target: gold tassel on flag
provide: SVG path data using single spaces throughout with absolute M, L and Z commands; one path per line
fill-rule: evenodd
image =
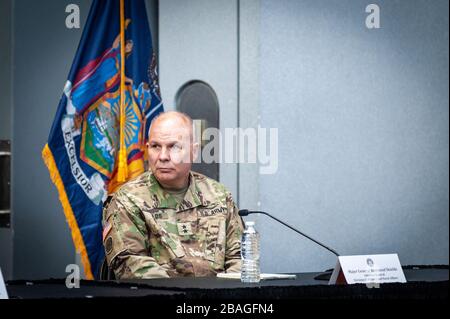
M 127 180 L 128 174 L 127 153 L 125 141 L 125 124 L 126 120 L 125 99 L 125 15 L 124 0 L 120 0 L 120 44 L 121 58 L 120 91 L 120 146 L 118 160 L 118 182 L 123 182 Z

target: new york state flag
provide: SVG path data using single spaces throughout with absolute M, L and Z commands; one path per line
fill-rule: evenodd
M 98 277 L 104 254 L 102 242 L 102 207 L 108 195 L 112 193 L 124 182 L 141 174 L 145 168 L 145 145 L 150 122 L 163 108 L 159 90 L 155 56 L 153 52 L 151 36 L 147 18 L 144 0 L 94 0 L 60 101 L 47 143 L 42 152 L 43 158 L 49 170 L 51 178 L 57 189 L 76 249 L 80 253 L 85 272 L 86 278 L 91 279 Z

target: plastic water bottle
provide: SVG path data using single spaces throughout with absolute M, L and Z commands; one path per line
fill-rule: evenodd
M 250 283 L 258 283 L 260 280 L 260 267 L 259 263 L 260 253 L 259 240 L 260 240 L 258 232 L 255 230 L 253 221 L 246 221 L 245 224 L 245 229 L 242 235 L 241 246 L 241 282 Z

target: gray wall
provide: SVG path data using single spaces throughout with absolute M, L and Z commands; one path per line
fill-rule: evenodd
M 250 128 L 257 128 L 260 121 L 260 114 L 259 110 L 260 100 L 260 96 L 259 92 L 260 88 L 260 40 L 261 36 L 260 32 L 260 17 L 261 9 L 259 0 L 247 0 L 238 2 L 238 22 L 239 26 L 238 41 L 238 46 L 239 50 L 238 55 L 238 126 L 245 129 Z M 240 163 L 238 167 L 238 194 L 234 195 L 238 199 L 239 207 L 246 208 L 259 208 L 259 165 L 254 163 Z
M 0 43 L 2 43 L 0 50 L 0 139 L 11 140 L 11 116 L 12 108 L 11 85 L 11 53 L 12 31 L 11 27 L 12 21 L 12 2 L 9 0 L 0 0 Z M 0 267 L 5 280 L 12 278 L 12 231 L 8 228 L 0 228 Z
M 11 42 L 12 38 L 11 22 L 12 4 L 10 0 L 2 0 L 0 3 L 0 40 L 2 44 L 0 52 L 0 86 L 1 90 L 0 99 L 0 139 L 7 139 L 11 138 Z
M 365 27 L 365 6 L 372 2 L 355 0 L 337 1 L 322 0 L 282 1 L 261 0 L 260 110 L 262 126 L 279 128 L 279 169 L 276 175 L 260 176 L 260 195 L 261 207 L 336 248 L 341 254 L 398 253 L 402 264 L 448 264 L 449 242 L 449 144 L 448 1 L 375 1 L 381 7 L 381 29 L 371 31 Z M 263 252 L 262 271 L 315 271 L 334 266 L 335 258 L 329 253 L 269 220 L 260 218 Z

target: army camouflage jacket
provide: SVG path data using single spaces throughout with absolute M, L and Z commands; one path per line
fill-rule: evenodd
M 230 194 L 223 185 L 198 173 L 190 172 L 190 183 L 183 200 L 179 203 L 171 193 L 165 192 L 151 172 L 147 171 L 135 179 L 123 185 L 114 195 L 103 211 L 103 240 L 108 264 L 114 271 L 117 279 L 174 277 L 181 276 L 214 276 L 219 272 L 240 272 L 240 242 L 243 225 L 236 206 Z

